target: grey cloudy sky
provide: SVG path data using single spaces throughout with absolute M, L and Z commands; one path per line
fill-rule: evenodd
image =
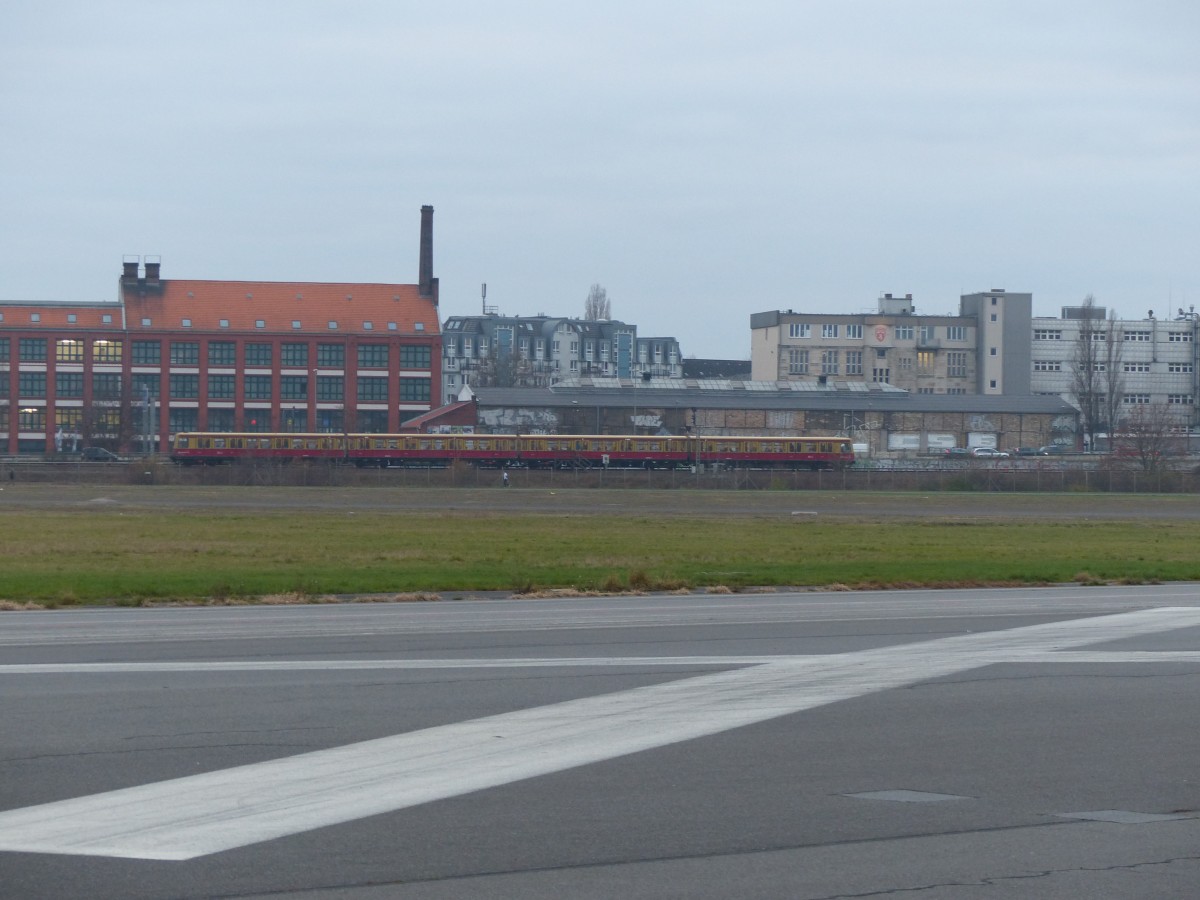
M 420 205 L 435 206 L 435 271 L 441 280 L 442 316 L 476 313 L 482 282 L 504 313 L 580 315 L 591 283 L 607 287 L 614 317 L 637 323 L 643 335 L 677 335 L 687 356 L 749 358 L 749 314 L 773 308 L 847 313 L 873 309 L 881 292 L 912 293 L 920 313 L 954 312 L 960 293 L 1001 287 L 1034 293 L 1035 314 L 1052 315 L 1090 293 L 1128 318 L 1200 303 L 1200 4 L 1185 2 L 870 0 L 758 2 L 297 2 L 72 2 L 4 0 L 0 47 L 0 300 L 113 299 L 124 254 L 160 254 L 165 278 L 416 282 Z

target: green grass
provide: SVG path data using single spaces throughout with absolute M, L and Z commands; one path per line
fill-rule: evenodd
M 773 585 L 870 587 L 963 586 L 1064 582 L 1200 580 L 1200 522 L 967 522 L 931 517 L 905 521 L 827 520 L 798 523 L 790 519 L 716 516 L 589 515 L 482 513 L 304 511 L 299 513 L 197 511 L 177 512 L 124 508 L 61 511 L 7 510 L 0 514 L 0 600 L 61 604 L 254 597 L 288 593 L 305 595 L 503 590 L 651 588 Z

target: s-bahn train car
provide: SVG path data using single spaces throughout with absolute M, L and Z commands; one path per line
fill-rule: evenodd
M 716 437 L 613 435 L 396 434 L 187 432 L 176 435 L 170 458 L 179 464 L 215 464 L 243 460 L 275 461 L 316 460 L 365 466 L 396 467 L 441 467 L 460 461 L 487 468 L 622 468 L 668 469 L 703 465 L 730 468 L 840 469 L 853 465 L 855 459 L 850 438 L 834 436 L 760 437 Z

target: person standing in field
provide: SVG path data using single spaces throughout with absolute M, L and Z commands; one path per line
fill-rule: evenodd
M 509 476 L 507 471 L 502 471 L 502 487 L 509 487 Z

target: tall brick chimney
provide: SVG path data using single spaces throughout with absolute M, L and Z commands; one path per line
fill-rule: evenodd
M 436 301 L 436 280 L 433 276 L 433 207 L 425 204 L 421 209 L 420 252 L 419 267 L 419 292 L 422 297 L 431 297 Z

